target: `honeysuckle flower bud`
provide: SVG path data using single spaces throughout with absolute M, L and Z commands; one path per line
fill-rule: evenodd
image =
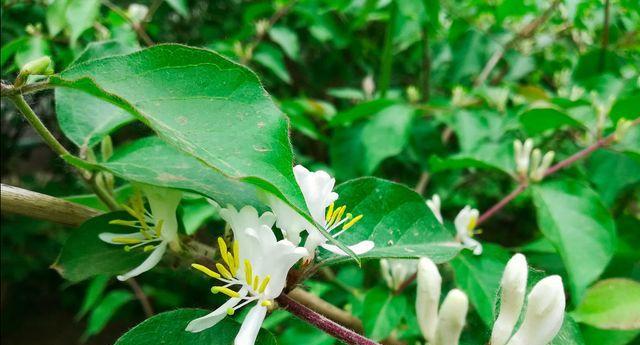
M 220 210 L 220 215 L 231 227 L 234 237 L 233 243 L 229 248 L 221 237 L 218 241 L 222 262 L 216 264 L 216 270 L 197 264 L 192 264 L 193 268 L 224 284 L 220 286 L 216 285 L 211 288 L 212 293 L 222 293 L 229 296 L 229 300 L 209 314 L 192 321 L 186 326 L 186 331 L 199 332 L 216 325 L 227 315 L 233 315 L 235 311 L 255 301 L 256 303 L 246 316 L 234 341 L 234 345 L 253 345 L 267 312 L 267 308 L 273 304 L 273 300 L 281 294 L 285 286 L 288 272 L 295 263 L 309 254 L 306 249 L 295 245 L 286 239 L 278 241 L 271 228 L 275 220 L 274 214 L 267 212 L 259 216 L 255 208 L 247 206 L 238 211 L 232 205 Z
M 346 213 L 346 205 L 335 207 L 335 202 L 338 198 L 338 194 L 332 191 L 336 180 L 323 170 L 312 172 L 299 164 L 293 168 L 296 180 L 301 190 L 311 216 L 316 223 L 335 238 L 358 222 L 364 216 L 360 215 L 354 216 L 350 213 Z M 316 227 L 296 212 L 286 203 L 273 195 L 269 194 L 267 198 L 269 205 L 277 217 L 277 226 L 284 231 L 284 236 L 297 246 L 300 242 L 302 230 L 306 230 L 308 234 L 304 246 L 309 252 L 309 256 L 305 259 L 308 261 L 312 260 L 318 246 L 339 255 L 348 255 L 338 247 L 327 243 L 328 241 Z M 373 241 L 365 240 L 347 247 L 357 255 L 365 253 L 374 247 Z M 342 227 L 338 232 L 332 233 L 338 227 Z
M 270 28 L 270 24 L 269 20 L 265 19 L 261 19 L 257 21 L 255 25 L 256 33 L 259 37 L 265 35 Z
M 407 98 L 410 103 L 416 103 L 420 101 L 421 95 L 421 94 L 417 87 L 413 85 L 409 85 L 406 90 Z
M 438 194 L 434 194 L 431 199 L 427 200 L 426 204 L 432 212 L 440 224 L 443 224 L 443 219 L 441 213 L 441 200 Z
M 367 99 L 371 99 L 372 98 L 375 91 L 375 82 L 372 75 L 367 75 L 362 81 L 362 89 Z
M 448 294 L 443 302 L 438 315 L 438 323 L 435 338 L 434 345 L 458 345 L 460 336 L 465 323 L 465 321 L 468 309 L 468 298 L 463 292 L 457 289 L 453 289 Z
M 559 276 L 555 275 L 543 279 L 537 283 L 527 297 L 527 306 L 524 318 L 520 327 L 506 345 L 547 345 L 557 334 L 563 323 L 565 307 L 565 296 L 562 281 Z
M 411 276 L 416 272 L 417 266 L 417 260 L 411 259 L 382 259 L 380 262 L 381 273 L 389 288 L 395 291 Z
M 523 145 L 522 141 L 516 140 L 514 142 L 514 157 L 516 164 L 516 172 L 521 176 L 526 176 L 529 170 L 531 153 L 533 148 L 533 143 L 532 139 L 526 139 Z
M 139 191 L 133 197 L 131 207 L 124 205 L 125 210 L 137 220 L 132 221 L 114 220 L 109 223 L 139 228 L 136 232 L 128 234 L 114 233 L 102 233 L 98 235 L 102 241 L 112 244 L 125 245 L 124 249 L 128 251 L 140 248 L 146 252 L 151 251 L 150 256 L 137 267 L 122 275 L 117 276 L 118 280 L 123 281 L 141 274 L 151 269 L 157 265 L 166 251 L 167 246 L 176 251 L 180 250 L 180 244 L 178 236 L 178 223 L 176 215 L 176 211 L 182 195 L 181 191 L 148 185 L 139 185 L 138 187 L 142 192 L 149 202 L 150 212 L 146 211 L 142 197 Z
M 134 3 L 129 5 L 127 12 L 129 16 L 134 22 L 138 23 L 142 21 L 147 16 L 149 9 L 148 7 L 142 4 L 141 4 Z
M 20 71 L 20 75 L 49 75 L 54 73 L 51 58 L 47 56 L 44 56 L 31 61 L 30 61 L 23 65 Z
M 454 224 L 456 229 L 456 238 L 464 247 L 472 250 L 475 255 L 480 255 L 482 252 L 482 245 L 472 237 L 476 232 L 474 231 L 479 216 L 479 212 L 477 209 L 473 209 L 467 205 L 460 211 L 454 220 Z
M 430 343 L 435 343 L 436 330 L 438 326 L 438 308 L 441 291 L 441 287 L 442 279 L 436 265 L 429 258 L 423 257 L 418 261 L 417 281 L 416 312 L 418 323 L 423 337 Z
M 544 177 L 548 169 L 553 161 L 555 155 L 555 151 L 549 151 L 542 157 L 542 161 L 539 165 L 535 164 L 532 164 L 531 169 L 530 178 L 534 181 L 541 181 Z M 535 149 L 534 154 L 538 152 L 537 157 L 533 157 L 538 161 L 540 160 L 539 155 L 540 150 Z
M 490 345 L 505 345 L 513 333 L 514 328 L 519 318 L 524 301 L 526 291 L 528 271 L 527 261 L 524 255 L 520 254 L 516 254 L 510 259 L 505 268 L 501 281 L 500 308 L 498 316 L 493 326 Z

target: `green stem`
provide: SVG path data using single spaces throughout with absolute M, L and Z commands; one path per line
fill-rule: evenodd
M 66 155 L 70 155 L 70 154 L 45 126 L 25 100 L 21 93 L 9 97 L 19 111 L 42 138 L 49 147 L 60 156 Z
M 397 7 L 392 1 L 389 6 L 390 6 L 389 20 L 387 26 L 387 31 L 386 31 L 380 70 L 379 88 L 381 97 L 385 97 L 390 84 L 390 80 L 393 60 L 393 34 L 395 30 L 395 24 L 397 13 Z

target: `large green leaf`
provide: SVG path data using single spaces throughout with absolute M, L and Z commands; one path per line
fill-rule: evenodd
M 136 141 L 116 151 L 109 161 L 99 164 L 114 174 L 127 180 L 173 188 L 190 190 L 204 195 L 214 200 L 224 207 L 230 203 L 239 208 L 250 204 L 259 209 L 264 209 L 263 204 L 258 201 L 258 193 L 255 187 L 249 184 L 227 178 L 215 170 L 208 167 L 195 158 L 184 153 L 171 146 L 157 137 L 147 137 Z
M 602 329 L 625 330 L 631 330 L 640 329 L 640 283 L 629 279 L 617 278 L 613 278 L 600 281 L 588 289 L 584 298 L 573 313 L 574 318 L 579 322 L 588 324 Z
M 417 258 L 426 256 L 438 263 L 450 260 L 458 253 L 459 249 L 452 236 L 435 218 L 432 213 L 427 207 L 422 197 L 410 189 L 402 185 L 373 177 L 366 177 L 349 181 L 339 186 L 336 191 L 340 195 L 336 205 L 347 205 L 347 211 L 355 215 L 363 215 L 362 219 L 339 237 L 340 241 L 350 245 L 367 239 L 375 242 L 375 248 L 359 257 L 361 258 Z M 328 265 L 342 261 L 346 258 L 325 253 L 322 257 Z
M 468 295 L 470 301 L 482 320 L 487 326 L 491 326 L 495 319 L 494 308 L 496 301 L 502 275 L 507 262 L 510 257 L 509 252 L 497 245 L 487 244 L 483 246 L 483 251 L 482 255 L 475 255 L 469 251 L 464 251 L 453 260 L 451 262 L 455 275 L 456 285 Z
M 593 182 L 603 201 L 607 205 L 612 205 L 621 192 L 640 181 L 640 157 L 636 157 L 632 154 L 618 152 L 610 150 L 598 150 L 591 155 L 587 162 L 587 172 L 590 179 Z M 611 177 L 611 172 L 615 172 L 615 178 Z
M 379 288 L 375 288 L 367 292 L 364 298 L 364 302 L 365 308 L 363 308 L 361 316 L 366 335 L 373 340 L 379 341 L 387 338 L 403 318 L 407 304 L 405 295 L 397 295 L 392 293 L 387 289 Z
M 232 344 L 235 337 L 240 328 L 240 324 L 232 320 L 228 317 L 221 321 L 215 326 L 198 333 L 194 333 L 185 331 L 187 324 L 192 320 L 205 315 L 208 311 L 197 309 L 180 309 L 159 314 L 148 319 L 133 328 L 118 339 L 115 345 L 157 345 L 161 344 L 182 345 L 227 345 Z M 277 340 L 267 331 L 261 330 L 255 343 L 257 345 L 275 345 Z
M 596 193 L 587 186 L 577 181 L 571 180 L 559 180 L 533 186 L 532 191 L 533 200 L 536 208 L 538 223 L 543 233 L 557 249 L 569 274 L 571 289 L 573 293 L 573 302 L 579 302 L 585 290 L 603 271 L 609 262 L 615 249 L 616 230 L 615 225 L 611 216 Z
M 82 91 L 69 88 L 59 88 L 55 90 L 56 105 L 56 114 L 61 129 L 68 138 L 79 147 L 92 147 L 101 141 L 103 137 L 124 124 L 134 121 L 135 119 L 130 113 L 110 103 L 90 95 Z M 92 42 L 79 57 L 74 61 L 74 65 L 113 55 L 129 54 L 139 48 L 119 41 Z
M 90 277 L 101 274 L 113 275 L 123 273 L 132 269 L 140 264 L 150 254 L 139 250 L 125 251 L 123 246 L 114 245 L 103 242 L 97 237 L 101 232 L 130 233 L 136 231 L 130 227 L 109 224 L 109 221 L 117 219 L 131 219 L 126 212 L 115 212 L 91 218 L 73 231 L 65 243 L 57 260 L 52 266 L 66 279 L 74 282 L 83 280 Z
M 550 129 L 555 129 L 564 126 L 579 127 L 583 126 L 580 123 L 562 111 L 551 107 L 546 108 L 535 108 L 527 110 L 520 115 L 519 119 L 523 127 L 529 135 L 536 135 Z
M 429 165 L 433 173 L 437 172 L 449 170 L 473 168 L 492 170 L 508 174 L 514 170 L 515 166 L 513 159 L 513 145 L 506 141 L 500 143 L 490 142 L 483 142 L 470 151 L 458 153 L 445 158 L 437 156 L 431 156 L 429 160 Z
M 132 54 L 89 61 L 69 68 L 59 76 L 51 78 L 53 84 L 84 91 L 114 104 L 131 113 L 158 133 L 160 137 L 181 150 L 199 159 L 207 165 L 230 177 L 246 180 L 285 199 L 301 212 L 307 209 L 292 172 L 292 156 L 286 120 L 261 85 L 257 77 L 249 70 L 211 51 L 178 45 L 158 45 Z

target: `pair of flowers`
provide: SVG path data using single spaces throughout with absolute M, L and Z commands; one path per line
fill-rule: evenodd
M 556 336 L 563 323 L 565 306 L 565 298 L 562 280 L 556 275 L 547 277 L 539 281 L 532 289 L 528 296 L 525 314 L 518 329 L 513 333 L 523 309 L 527 285 L 528 269 L 526 259 L 522 254 L 516 254 L 507 263 L 501 280 L 500 307 L 498 316 L 493 326 L 490 345 L 546 345 Z M 455 288 L 449 292 L 439 308 L 442 279 L 435 264 L 427 258 L 421 258 L 418 264 L 416 311 L 421 332 L 430 345 L 458 345 L 468 309 L 468 297 L 461 291 Z
M 313 260 L 317 246 L 340 255 L 347 255 L 339 247 L 330 244 L 315 225 L 300 215 L 287 204 L 270 194 L 267 199 L 273 212 L 266 212 L 261 215 L 252 206 L 246 206 L 239 210 L 230 205 L 220 210 L 220 215 L 231 227 L 235 240 L 229 247 L 222 238 L 218 239 L 221 260 L 214 269 L 197 264 L 191 266 L 221 284 L 212 286 L 211 291 L 229 296 L 229 300 L 212 312 L 189 323 L 186 331 L 198 332 L 213 326 L 245 305 L 256 302 L 247 315 L 235 340 L 236 345 L 249 345 L 254 343 L 268 308 L 284 289 L 288 272 L 302 257 L 307 262 Z M 132 207 L 124 206 L 126 210 L 134 217 L 135 221 L 116 221 L 112 223 L 135 227 L 139 231 L 129 234 L 102 233 L 99 238 L 108 243 L 125 245 L 125 250 L 141 248 L 152 253 L 143 263 L 131 271 L 119 276 L 118 280 L 125 280 L 147 271 L 157 265 L 168 247 L 177 251 L 180 247 L 177 231 L 178 227 L 176 212 L 181 196 L 181 192 L 145 185 L 140 188 L 148 200 L 151 212 L 146 211 L 140 193 L 134 197 Z M 324 171 L 311 172 L 302 166 L 295 166 L 294 174 L 314 222 L 335 237 L 349 229 L 361 219 L 362 215 L 354 216 L 346 212 L 346 206 L 334 207 L 339 195 L 332 191 L 336 181 Z M 375 244 L 371 241 L 363 241 L 349 247 L 355 254 L 362 254 L 372 249 Z M 278 241 L 272 229 L 275 223 L 281 231 L 283 239 Z M 307 231 L 307 237 L 302 247 L 302 231 Z

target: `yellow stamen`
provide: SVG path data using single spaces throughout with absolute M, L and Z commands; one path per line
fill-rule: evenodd
M 161 235 L 163 225 L 164 221 L 165 220 L 161 219 L 156 223 L 155 228 L 155 232 L 157 237 L 160 237 Z
M 224 241 L 222 237 L 218 237 L 218 239 L 217 239 L 220 250 L 221 255 L 223 258 L 224 259 L 226 257 L 227 249 L 226 243 Z
M 155 248 L 155 246 L 151 245 L 146 245 L 148 246 L 144 246 L 144 252 L 148 252 L 154 250 Z
M 265 300 L 261 302 L 261 306 L 268 307 L 270 307 L 272 304 L 272 302 L 268 300 Z
M 361 219 L 363 218 L 363 215 L 358 215 L 352 219 L 343 226 L 342 230 L 346 230 L 353 226 L 354 225 Z
M 232 315 L 234 315 L 235 310 L 232 308 L 228 308 L 226 311 L 227 314 L 231 316 Z
M 325 220 L 326 219 L 331 219 L 331 218 L 333 214 L 334 207 L 334 203 L 331 203 L 329 206 L 329 208 L 326 214 Z
M 136 221 L 129 221 L 117 219 L 118 220 L 115 220 L 109 221 L 109 224 L 114 225 L 120 225 L 134 227 L 138 224 L 137 223 Z
M 138 218 L 138 216 L 137 212 L 127 205 L 122 205 L 123 209 L 129 213 L 132 217 Z
M 240 297 L 239 293 L 228 288 L 219 286 L 215 286 L 211 288 L 212 293 L 215 293 L 213 294 L 220 292 L 230 297 L 235 298 L 236 298 Z
M 262 282 L 258 290 L 259 293 L 263 293 L 265 290 L 270 280 L 270 275 L 267 275 Z
M 251 284 L 253 278 L 252 271 L 252 267 L 250 262 L 246 259 L 244 260 L 245 268 L 245 279 L 248 284 Z
M 212 270 L 205 266 L 198 264 L 195 263 L 191 264 L 191 267 L 205 274 L 210 277 L 214 278 L 218 278 L 222 277 L 216 272 Z
M 234 241 L 233 244 L 233 248 L 234 266 L 237 268 L 239 268 L 239 245 L 238 241 Z
M 327 221 L 327 226 L 329 226 L 334 223 L 338 221 L 340 216 L 341 216 L 341 213 L 345 211 L 343 210 L 347 208 L 346 207 L 344 204 L 343 206 L 339 207 L 336 209 L 334 211 L 331 218 Z
M 216 267 L 220 273 L 224 278 L 231 279 L 232 277 L 231 273 L 221 264 L 220 263 L 216 263 Z
M 123 237 L 115 237 L 111 239 L 111 241 L 120 244 L 138 244 L 142 242 L 140 239 Z
M 259 282 L 259 277 L 256 275 L 254 278 L 253 285 L 252 287 L 254 291 L 257 291 L 258 289 L 259 284 L 260 280 Z
M 468 226 L 467 225 L 468 230 L 473 230 L 475 227 L 477 222 L 477 218 L 476 217 L 472 217 L 469 221 Z
M 341 219 L 346 209 L 346 205 L 343 205 L 343 206 L 339 208 L 336 212 L 337 212 L 337 214 L 333 223 L 338 223 Z

